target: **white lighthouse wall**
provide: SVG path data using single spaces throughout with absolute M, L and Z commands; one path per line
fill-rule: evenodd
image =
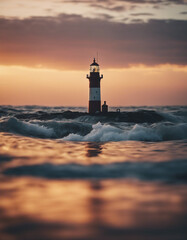
M 89 101 L 100 101 L 100 88 L 90 88 L 89 99 Z

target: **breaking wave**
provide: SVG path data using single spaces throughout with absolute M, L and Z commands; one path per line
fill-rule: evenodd
M 53 129 L 45 127 L 46 126 L 41 126 L 27 122 L 21 121 L 13 117 L 12 117 L 7 120 L 1 121 L 0 124 L 0 130 L 3 131 L 7 132 L 16 133 L 25 136 L 37 137 L 42 138 L 51 138 L 54 136 L 54 132 Z
M 187 139 L 187 123 L 179 123 L 163 122 L 151 124 L 127 124 L 123 123 L 115 125 L 115 123 L 103 123 L 105 124 L 99 122 L 95 124 L 88 123 L 75 121 L 57 121 L 53 120 L 45 121 L 40 121 L 36 120 L 28 122 L 19 120 L 13 117 L 11 117 L 8 119 L 1 120 L 0 125 L 0 131 L 9 132 L 31 137 L 46 138 L 60 139 L 66 141 L 95 141 L 99 142 L 116 141 L 125 141 L 129 140 L 140 141 L 161 141 L 178 140 Z
M 117 108 L 111 108 L 112 111 L 106 114 L 102 113 L 93 115 L 86 113 L 87 108 L 67 107 L 54 107 L 32 106 L 20 106 L 16 107 L 8 106 L 0 106 L 0 132 L 8 132 L 23 136 L 54 139 L 60 139 L 63 141 L 95 141 L 99 142 L 116 141 L 125 141 L 129 140 L 138 141 L 159 141 L 180 140 L 187 139 L 187 107 L 183 106 L 144 107 L 121 107 L 122 111 L 119 113 L 115 112 Z
M 1 121 L 0 124 L 0 131 L 2 131 L 14 133 L 19 134 L 25 136 L 35 137 L 42 138 L 61 138 L 68 135 L 69 134 L 73 133 L 75 134 L 79 134 L 83 135 L 83 136 L 91 131 L 92 127 L 90 124 L 74 122 L 51 121 L 33 121 L 27 122 L 19 120 L 13 117 L 12 117 L 7 120 Z
M 137 124 L 132 127 L 132 129 L 128 130 L 125 131 L 116 127 L 109 125 L 105 124 L 103 125 L 100 123 L 96 123 L 98 124 L 93 125 L 93 129 L 90 133 L 85 136 L 83 136 L 76 134 L 70 134 L 66 137 L 63 138 L 63 140 L 72 141 L 99 141 L 103 142 L 108 141 L 124 141 L 128 140 L 141 141 L 161 141 L 176 140 L 187 139 L 187 124 L 169 125 L 163 124 L 159 124 L 151 126 L 152 127 L 139 125 Z

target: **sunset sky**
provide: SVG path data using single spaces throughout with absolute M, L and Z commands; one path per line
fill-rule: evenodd
M 187 105 L 187 0 L 68 0 L 0 0 L 0 104 L 23 105 L 37 105 L 88 106 L 88 80 L 85 75 L 89 73 L 89 66 L 98 53 L 101 72 L 104 76 L 101 83 L 101 95 L 102 101 L 106 100 L 110 106 L 147 105 Z

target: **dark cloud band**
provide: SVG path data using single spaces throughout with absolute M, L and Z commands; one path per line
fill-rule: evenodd
M 69 15 L 63 14 L 56 17 L 33 17 L 26 19 L 10 19 L 0 18 L 0 64 L 16 64 L 30 66 L 42 65 L 47 67 L 58 68 L 83 69 L 87 67 L 88 60 L 98 51 L 102 57 L 103 65 L 107 68 L 111 67 L 116 68 L 127 67 L 132 64 L 143 64 L 147 65 L 170 64 L 187 65 L 187 59 L 186 51 L 187 47 L 187 21 L 179 20 L 151 20 L 147 23 L 140 23 L 136 22 L 132 24 L 127 24 L 110 22 L 106 20 L 84 18 L 78 15 Z

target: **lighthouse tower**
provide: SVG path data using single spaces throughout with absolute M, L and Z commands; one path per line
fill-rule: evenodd
M 94 57 L 93 63 L 90 66 L 90 76 L 87 75 L 87 77 L 89 80 L 89 113 L 92 114 L 96 113 L 97 112 L 101 112 L 101 102 L 100 85 L 100 81 L 103 77 L 103 75 L 100 76 L 99 68 L 99 64 L 97 63 L 96 62 Z

